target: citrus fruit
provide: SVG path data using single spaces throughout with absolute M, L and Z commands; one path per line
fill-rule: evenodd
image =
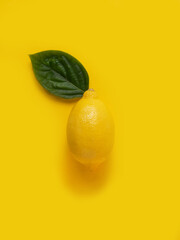
M 113 145 L 114 135 L 114 126 L 112 117 L 105 105 L 98 97 L 96 92 L 92 89 L 90 89 L 85 92 L 83 96 L 73 108 L 70 114 L 67 125 L 67 139 L 69 146 L 71 152 L 75 159 L 81 163 L 85 165 L 98 165 L 104 161 L 107 157 L 111 150 Z

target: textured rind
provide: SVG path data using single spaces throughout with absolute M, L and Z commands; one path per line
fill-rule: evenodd
M 70 149 L 75 159 L 84 164 L 99 164 L 106 159 L 112 148 L 114 140 L 114 126 L 113 122 L 112 117 L 103 102 L 99 99 L 90 97 L 90 98 L 83 97 L 74 107 L 71 112 L 68 120 L 67 129 L 67 138 Z

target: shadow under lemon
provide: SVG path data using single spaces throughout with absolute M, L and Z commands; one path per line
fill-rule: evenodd
M 91 193 L 99 191 L 105 186 L 110 175 L 111 164 L 112 164 L 111 160 L 111 156 L 112 155 L 108 156 L 107 160 L 94 169 L 89 168 L 83 165 L 75 160 L 67 147 L 66 150 L 64 166 L 65 168 L 65 180 L 68 186 L 75 192 L 84 194 L 87 193 Z

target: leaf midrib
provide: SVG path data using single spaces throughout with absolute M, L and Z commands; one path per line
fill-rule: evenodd
M 71 82 L 66 78 L 61 75 L 60 73 L 53 69 L 48 66 L 41 61 L 41 63 L 47 67 L 48 67 L 49 71 L 51 71 L 49 70 L 53 71 L 62 77 L 62 78 L 70 83 L 75 87 L 82 91 L 84 92 L 82 93 L 86 92 L 84 90 L 78 87 Z

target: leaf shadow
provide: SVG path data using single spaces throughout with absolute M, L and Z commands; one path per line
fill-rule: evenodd
M 103 189 L 106 185 L 110 176 L 111 170 L 111 165 L 112 161 L 111 160 L 111 156 L 109 156 L 105 162 L 104 162 L 94 170 L 90 169 L 76 161 L 72 156 L 68 148 L 66 147 L 65 153 L 64 164 L 64 179 L 67 186 L 74 192 L 78 194 L 91 194 L 96 193 Z

